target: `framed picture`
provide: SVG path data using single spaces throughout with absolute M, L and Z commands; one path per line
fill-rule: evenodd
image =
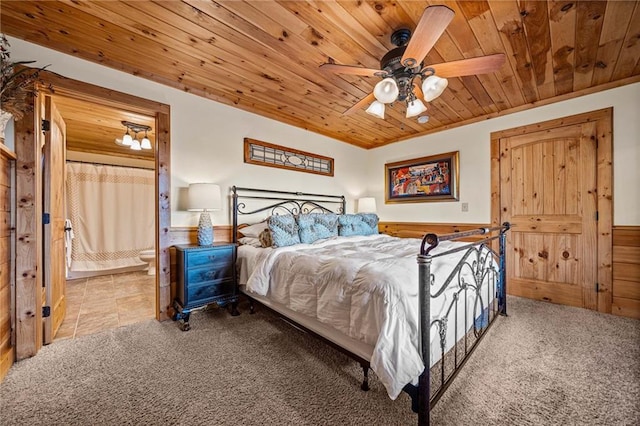
M 459 180 L 459 151 L 385 164 L 385 203 L 445 201 L 456 201 L 460 198 L 458 194 Z

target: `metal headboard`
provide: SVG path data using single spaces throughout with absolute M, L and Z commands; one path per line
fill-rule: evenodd
M 232 194 L 233 206 L 232 210 L 233 218 L 233 243 L 237 242 L 238 218 L 241 215 L 250 215 L 267 212 L 271 215 L 283 213 L 297 214 L 320 213 L 325 213 L 329 212 L 338 213 L 346 213 L 346 198 L 342 195 L 319 194 L 239 187 L 232 186 L 231 190 Z M 247 200 L 267 200 L 266 206 L 263 202 L 259 207 L 247 207 Z

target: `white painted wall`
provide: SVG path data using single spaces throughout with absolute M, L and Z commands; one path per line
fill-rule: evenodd
M 376 197 L 379 217 L 383 220 L 415 222 L 474 223 L 490 223 L 490 141 L 492 132 L 610 107 L 614 107 L 614 151 L 613 155 L 614 173 L 614 225 L 640 225 L 640 82 L 597 93 L 437 133 L 386 146 L 370 151 L 367 193 Z M 460 202 L 448 202 L 384 204 L 384 164 L 392 162 L 443 153 L 452 151 L 460 151 Z M 469 212 L 461 212 L 461 202 L 469 202 Z
M 197 224 L 198 214 L 184 211 L 182 197 L 188 183 L 209 181 L 218 183 L 224 188 L 234 185 L 299 191 L 344 194 L 348 197 L 348 211 L 353 211 L 358 196 L 369 195 L 377 197 L 378 213 L 382 220 L 460 223 L 486 223 L 490 221 L 490 134 L 495 131 L 614 106 L 614 225 L 640 225 L 640 83 L 606 91 L 394 144 L 368 151 L 313 133 L 252 114 L 140 78 L 10 37 L 12 60 L 38 60 L 37 65 L 51 64 L 50 70 L 68 77 L 168 104 L 171 108 L 171 156 L 172 226 L 193 226 Z M 384 204 L 384 164 L 390 162 L 460 150 L 460 202 L 401 204 Z M 243 160 L 243 137 L 248 137 L 335 158 L 335 178 L 246 164 Z M 230 214 L 226 205 L 223 211 L 213 213 L 214 224 L 230 224 Z M 461 212 L 461 202 L 469 202 L 469 212 Z
M 171 226 L 196 226 L 199 214 L 186 211 L 184 205 L 185 190 L 191 182 L 214 182 L 220 184 L 223 191 L 233 185 L 315 193 L 344 194 L 348 200 L 347 211 L 354 211 L 356 198 L 363 194 L 368 154 L 366 150 L 342 143 L 336 140 L 218 103 L 134 76 L 10 37 L 12 60 L 38 60 L 33 66 L 51 64 L 48 70 L 75 79 L 171 105 Z M 248 164 L 243 161 L 243 137 L 247 137 L 335 158 L 335 177 L 330 177 Z M 231 223 L 228 203 L 223 203 L 223 210 L 211 213 L 215 225 Z

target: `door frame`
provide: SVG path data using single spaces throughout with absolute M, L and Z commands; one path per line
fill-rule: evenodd
M 15 272 L 16 294 L 15 302 L 16 328 L 16 359 L 21 360 L 35 355 L 42 346 L 43 335 L 42 324 L 42 249 L 43 244 L 42 225 L 42 188 L 40 163 L 42 148 L 38 143 L 41 126 L 41 108 L 38 96 L 30 100 L 32 108 L 19 120 L 15 122 L 16 180 L 16 265 Z M 38 92 L 64 96 L 126 109 L 139 113 L 155 117 L 156 134 L 155 169 L 156 192 L 155 201 L 156 212 L 155 229 L 156 263 L 156 320 L 168 319 L 167 309 L 170 305 L 170 161 L 170 106 L 165 104 L 68 78 L 46 71 L 41 71 Z
M 596 152 L 597 203 L 596 207 L 598 215 L 597 228 L 597 274 L 598 284 L 597 311 L 611 313 L 612 307 L 612 237 L 613 215 L 613 162 L 612 158 L 613 150 L 613 107 L 517 127 L 491 133 L 491 222 L 494 227 L 501 223 L 500 174 L 500 139 L 530 133 L 548 130 L 564 126 L 570 126 L 588 122 L 596 122 Z M 507 249 L 507 254 L 511 255 L 511 250 Z

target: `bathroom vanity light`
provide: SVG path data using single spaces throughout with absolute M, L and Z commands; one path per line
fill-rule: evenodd
M 195 183 L 189 185 L 188 192 L 188 211 L 201 211 L 198 227 L 198 245 L 204 246 L 213 244 L 214 239 L 213 226 L 209 211 L 214 211 L 221 210 L 221 194 L 219 185 L 210 183 Z
M 148 132 L 151 131 L 151 127 L 147 125 L 139 124 L 127 121 L 121 121 L 122 124 L 126 129 L 125 133 L 121 139 L 116 139 L 116 144 L 123 146 L 126 146 L 133 150 L 148 150 L 152 149 L 151 143 L 147 135 Z M 144 132 L 144 136 L 142 140 L 138 140 L 138 133 L 141 133 Z

